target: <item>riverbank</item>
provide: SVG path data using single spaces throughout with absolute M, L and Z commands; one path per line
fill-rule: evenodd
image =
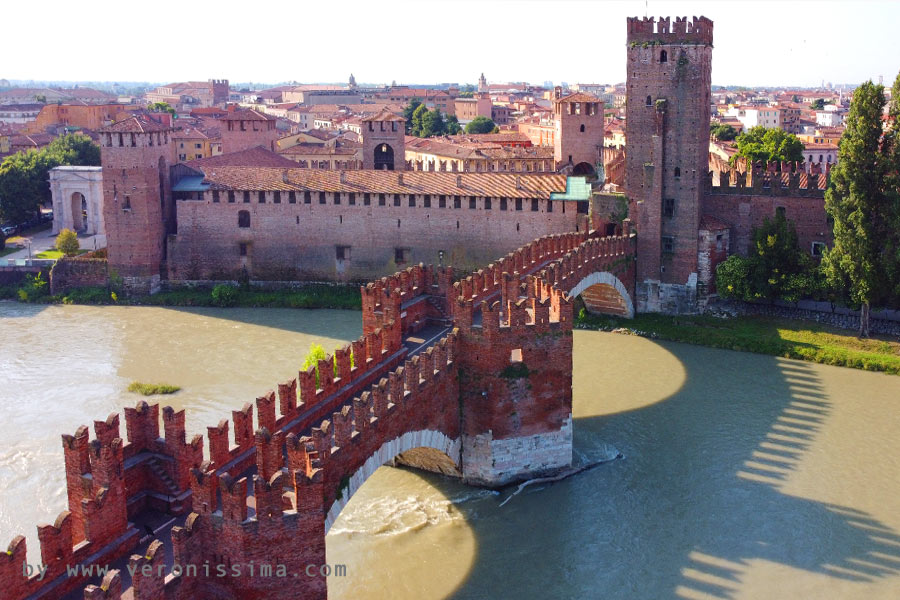
M 592 315 L 580 309 L 575 324 L 575 328 L 621 332 L 652 338 L 797 359 L 826 364 L 900 375 L 900 340 L 884 336 L 863 339 L 853 336 L 846 331 L 809 322 L 760 316 L 741 316 L 730 318 L 720 318 L 708 316 L 674 316 L 654 314 L 638 314 L 632 319 Z
M 358 285 L 348 285 L 308 284 L 289 289 L 267 290 L 230 286 L 217 286 L 213 288 L 194 288 L 160 292 L 151 296 L 143 296 L 127 298 L 103 288 L 79 288 L 54 296 L 41 294 L 45 287 L 40 285 L 36 291 L 34 284 L 27 283 L 20 287 L 8 286 L 0 288 L 0 299 L 18 299 L 36 303 L 51 304 L 114 305 L 204 307 L 300 308 L 316 308 L 361 310 L 361 299 Z M 24 299 L 19 292 L 20 288 L 27 290 Z

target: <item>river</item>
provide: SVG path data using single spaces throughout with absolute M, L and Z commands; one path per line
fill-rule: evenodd
M 512 490 L 491 494 L 434 475 L 383 467 L 354 495 L 327 537 L 328 562 L 347 565 L 348 577 L 329 579 L 329 597 L 338 599 L 539 598 L 897 598 L 900 587 L 900 430 L 900 377 L 598 332 L 576 331 L 574 388 L 576 462 L 601 458 L 616 448 L 625 457 L 555 484 L 530 486 L 501 506 Z M 59 434 L 136 401 L 124 388 L 133 379 L 169 382 L 185 388 L 167 401 L 187 408 L 189 430 L 200 431 L 294 372 L 311 341 L 322 341 L 327 349 L 359 335 L 358 312 L 222 309 L 185 310 L 127 307 L 36 307 L 0 302 L 0 405 L 5 410 L 0 432 L 6 443 L 0 453 L 0 531 L 5 541 L 21 531 L 29 536 L 30 556 L 36 558 L 35 523 L 52 520 L 65 503 Z

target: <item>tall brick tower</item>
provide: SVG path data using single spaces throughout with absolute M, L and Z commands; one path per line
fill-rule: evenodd
M 632 217 L 637 227 L 637 310 L 649 312 L 691 312 L 697 308 L 698 234 L 701 212 L 701 199 L 708 161 L 713 22 L 705 16 L 691 20 L 681 19 L 628 18 L 627 42 L 626 166 L 625 185 Z
M 276 148 L 276 140 L 281 136 L 276 126 L 277 120 L 274 116 L 250 109 L 229 110 L 220 120 L 221 124 L 222 150 L 224 154 L 248 149 L 260 146 L 274 152 Z
M 362 133 L 363 169 L 390 170 L 405 171 L 405 119 L 386 110 L 382 110 L 379 114 L 362 119 Z
M 170 194 L 168 160 L 173 152 L 170 127 L 135 115 L 100 130 L 101 154 L 103 181 L 103 215 L 106 228 L 109 269 L 122 278 L 126 289 L 133 293 L 152 293 L 158 290 L 161 270 L 165 257 L 165 236 L 175 230 L 174 204 Z
M 554 146 L 554 156 L 557 169 L 571 169 L 573 175 L 594 175 L 601 158 L 605 129 L 604 116 L 604 105 L 598 98 L 582 93 L 577 93 L 564 96 L 560 87 L 556 87 L 554 94 L 554 121 L 555 125 Z

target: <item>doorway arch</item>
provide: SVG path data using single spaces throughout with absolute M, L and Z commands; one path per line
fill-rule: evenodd
M 388 143 L 381 143 L 376 146 L 374 150 L 373 156 L 374 170 L 394 170 L 394 150 Z
M 72 219 L 72 226 L 74 231 L 83 233 L 87 231 L 89 222 L 88 215 L 88 205 L 85 196 L 80 192 L 75 191 L 70 195 L 70 203 Z
M 572 175 L 577 176 L 594 176 L 596 173 L 592 165 L 586 162 L 580 162 L 575 166 L 573 170 Z

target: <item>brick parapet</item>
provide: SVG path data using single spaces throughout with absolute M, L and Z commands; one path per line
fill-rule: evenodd
M 657 20 L 653 17 L 635 17 L 627 19 L 627 43 L 695 44 L 713 45 L 713 21 L 703 16 L 689 20 L 685 17 L 676 17 L 673 22 L 669 17 L 661 17 Z

